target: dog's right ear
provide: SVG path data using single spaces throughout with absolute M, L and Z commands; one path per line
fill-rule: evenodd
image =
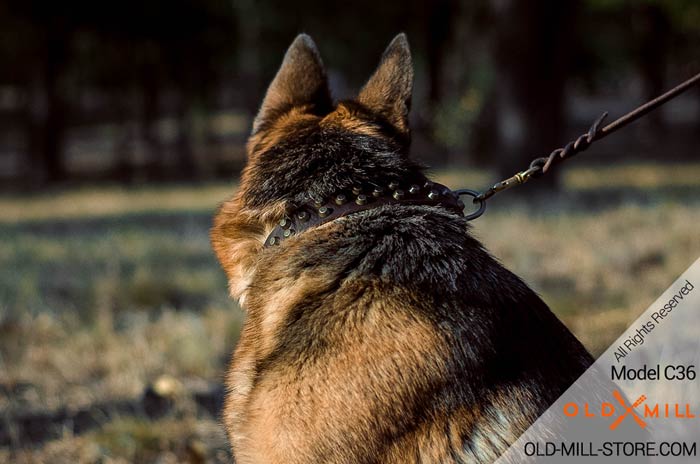
M 317 48 L 310 36 L 300 33 L 292 43 L 286 53 L 281 66 L 268 89 L 260 109 L 253 123 L 253 134 L 257 133 L 260 129 L 273 122 L 280 116 L 294 107 L 302 107 L 305 112 L 322 115 L 331 111 L 332 105 L 326 72 Z
M 385 51 L 378 67 L 360 92 L 357 99 L 359 102 L 383 117 L 400 132 L 407 135 L 409 131 L 408 117 L 410 109 L 413 84 L 413 67 L 410 48 L 405 34 L 401 33 L 394 38 Z

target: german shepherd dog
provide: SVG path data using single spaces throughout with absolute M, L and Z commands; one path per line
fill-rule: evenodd
M 592 357 L 528 286 L 501 265 L 470 234 L 466 218 L 448 202 L 430 202 L 436 191 L 432 189 L 424 202 L 398 200 L 430 186 L 419 165 L 409 158 L 409 118 L 413 80 L 412 59 L 405 35 L 401 34 L 389 44 L 378 67 L 355 99 L 334 103 L 330 96 L 326 73 L 315 44 L 307 35 L 299 35 L 290 46 L 255 119 L 247 148 L 248 161 L 235 196 L 220 207 L 211 232 L 212 245 L 227 275 L 231 293 L 246 311 L 246 320 L 226 378 L 227 391 L 223 419 L 237 463 L 435 463 L 492 462 L 592 364 Z M 334 218 L 319 219 L 328 199 L 368 204 Z M 288 218 L 303 205 L 317 209 L 317 222 L 301 231 L 298 220 L 309 219 L 306 212 L 298 213 L 297 230 L 290 228 Z M 393 200 L 370 203 L 374 197 L 393 191 Z

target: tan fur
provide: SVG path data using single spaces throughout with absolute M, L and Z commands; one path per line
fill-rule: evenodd
M 246 207 L 240 193 L 232 199 L 223 204 L 215 217 L 211 240 L 213 248 L 228 277 L 230 292 L 234 298 L 243 298 L 250 283 L 250 279 L 254 270 L 265 239 L 276 223 L 284 215 L 285 205 L 280 203 L 260 211 Z
M 325 443 L 326 447 L 344 447 L 344 440 L 358 439 L 374 446 L 372 420 L 382 416 L 387 432 L 391 434 L 391 423 L 401 423 L 401 417 L 387 417 L 388 412 L 402 411 L 404 402 L 411 400 L 414 391 L 420 391 L 424 386 L 415 383 L 428 371 L 439 378 L 444 370 L 443 360 L 450 356 L 443 340 L 436 335 L 431 325 L 417 317 L 408 317 L 404 310 L 408 295 L 396 294 L 396 290 L 379 284 L 369 285 L 364 298 L 351 304 L 364 307 L 368 318 L 347 320 L 337 329 L 338 337 L 324 342 L 339 349 L 325 358 L 303 366 L 303 375 L 299 377 L 299 366 L 279 367 L 256 377 L 255 366 L 272 353 L 284 319 L 295 304 L 329 288 L 336 280 L 336 270 L 330 266 L 325 271 L 288 277 L 289 266 L 285 259 L 304 247 L 305 236 L 291 239 L 280 257 L 280 249 L 260 250 L 257 233 L 247 239 L 254 243 L 248 251 L 258 250 L 257 260 L 244 253 L 222 255 L 226 259 L 244 262 L 222 261 L 235 279 L 243 267 L 255 275 L 256 286 L 250 290 L 246 305 L 248 317 L 227 377 L 229 392 L 223 417 L 234 449 L 242 450 L 236 455 L 237 463 L 295 463 L 316 462 L 324 453 L 313 438 L 319 436 L 333 437 L 337 441 Z M 436 417 L 434 422 L 420 427 L 385 449 L 380 447 L 369 451 L 388 463 L 413 462 L 411 457 L 423 455 L 420 462 L 451 462 L 445 454 L 452 446 L 443 430 L 452 430 L 455 446 L 469 429 L 474 412 L 461 411 L 455 416 Z M 338 300 L 331 303 L 346 311 L 345 294 L 353 294 L 352 288 L 337 289 Z M 246 210 L 244 221 L 216 221 L 229 227 L 244 223 L 244 235 L 248 235 L 250 215 Z M 329 224 L 306 233 L 310 236 L 329 233 L 339 224 Z M 385 380 L 371 380 L 372 372 L 391 372 Z M 218 216 L 232 213 L 230 204 Z M 354 462 L 351 455 L 344 460 L 323 462 Z
M 297 365 L 270 370 L 257 380 L 254 391 L 250 390 L 252 370 L 251 365 L 269 355 L 281 317 L 293 302 L 330 284 L 319 277 L 304 276 L 292 282 L 285 278 L 278 280 L 280 288 L 248 299 L 249 322 L 239 344 L 228 379 L 235 397 L 226 404 L 226 415 L 232 439 L 244 453 L 236 456 L 239 462 L 281 463 L 302 462 L 317 462 L 319 455 L 313 438 L 321 435 L 335 438 L 337 442 L 325 443 L 327 447 L 341 446 L 349 434 L 366 437 L 367 443 L 372 443 L 372 420 L 391 411 L 401 411 L 401 403 L 412 396 L 412 389 L 421 390 L 421 385 L 415 385 L 415 380 L 426 368 L 439 375 L 443 368 L 439 354 L 448 355 L 430 325 L 416 318 L 407 319 L 404 312 L 395 307 L 398 303 L 377 297 L 387 293 L 381 288 L 366 297 L 367 311 L 372 315 L 366 320 L 347 320 L 345 327 L 338 327 L 339 339 L 326 342 L 343 348 L 327 358 L 304 366 L 302 378 L 298 376 Z M 372 382 L 367 379 L 378 370 L 392 372 L 385 382 Z M 352 326 L 354 338 L 348 338 L 347 329 Z M 401 418 L 386 418 L 389 424 Z M 375 453 L 380 456 L 384 450 L 376 448 Z M 281 288 L 289 288 L 290 292 L 284 295 Z M 406 462 L 397 458 L 386 462 Z M 344 462 L 353 462 L 350 455 Z
M 308 113 L 308 107 L 294 107 L 278 117 L 267 130 L 256 133 L 251 136 L 248 141 L 247 148 L 248 153 L 257 153 L 262 152 L 281 142 L 289 133 L 294 131 L 294 128 L 303 124 L 303 123 L 319 119 L 318 117 Z
M 323 118 L 318 124 L 322 127 L 335 127 L 344 129 L 353 133 L 375 137 L 381 136 L 381 132 L 378 126 L 370 123 L 358 115 L 356 111 L 341 102 L 335 110 Z

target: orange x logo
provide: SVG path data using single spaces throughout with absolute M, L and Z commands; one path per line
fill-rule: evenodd
M 644 395 L 642 395 L 630 406 L 628 406 L 619 391 L 613 390 L 613 395 L 623 408 L 625 408 L 626 412 L 618 417 L 610 426 L 610 430 L 615 430 L 624 419 L 630 414 L 634 420 L 641 428 L 645 428 L 646 424 L 636 413 L 634 409 L 643 403 L 648 398 Z

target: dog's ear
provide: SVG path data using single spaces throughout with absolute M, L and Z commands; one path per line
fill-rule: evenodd
M 408 116 L 410 108 L 413 83 L 413 67 L 410 49 L 405 33 L 401 33 L 394 38 L 385 51 L 378 67 L 360 92 L 357 101 L 386 119 L 390 123 L 402 134 L 409 134 Z
M 300 34 L 294 40 L 287 51 L 281 66 L 267 91 L 260 109 L 253 123 L 253 134 L 257 133 L 260 129 L 294 107 L 304 107 L 305 111 L 315 114 L 325 114 L 331 111 L 332 105 L 326 72 L 317 48 L 311 37 L 305 34 Z

